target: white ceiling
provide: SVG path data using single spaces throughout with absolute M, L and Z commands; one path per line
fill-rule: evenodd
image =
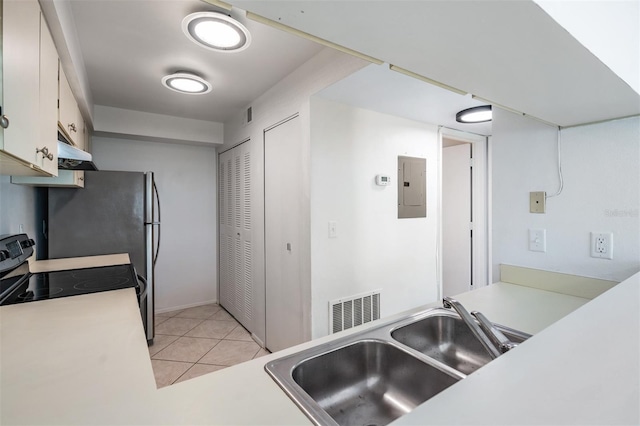
M 640 114 L 640 96 L 598 60 L 533 2 L 471 1 L 300 1 L 277 1 L 229 0 L 235 5 L 495 102 L 553 123 L 565 126 L 631 115 Z M 243 10 L 236 8 L 226 12 L 200 0 L 55 0 L 67 3 L 72 18 L 59 23 L 71 28 L 80 51 L 81 61 L 74 61 L 75 68 L 85 69 L 90 103 L 132 110 L 224 123 L 323 48 L 317 44 L 247 19 Z M 456 111 L 487 102 L 459 95 L 391 71 L 386 64 L 366 68 L 322 92 L 323 97 L 356 106 L 484 135 L 491 134 L 491 124 L 463 125 L 454 121 Z M 190 12 L 216 10 L 232 15 L 251 30 L 253 41 L 248 50 L 234 54 L 214 52 L 195 45 L 182 33 L 181 20 Z M 165 89 L 160 83 L 162 76 L 178 70 L 193 71 L 213 83 L 213 92 L 202 96 L 185 95 Z
M 222 11 L 200 0 L 73 0 L 69 3 L 91 93 L 94 104 L 194 119 L 223 122 L 236 114 L 280 80 L 320 51 L 322 47 L 312 42 L 248 20 L 238 11 L 226 12 L 244 24 L 251 33 L 253 41 L 247 50 L 236 53 L 218 53 L 196 45 L 183 34 L 181 27 L 182 18 L 193 12 L 209 10 Z M 199 96 L 176 93 L 161 86 L 162 76 L 179 70 L 191 71 L 208 80 L 213 86 L 212 92 Z
M 417 121 L 443 126 L 454 129 L 487 136 L 491 134 L 491 123 L 464 124 L 456 122 L 455 117 L 456 113 L 467 108 L 487 104 L 473 99 L 469 96 L 463 96 L 394 71 L 389 70 L 388 66 L 372 64 L 321 91 L 316 95 L 323 98 L 351 105 L 357 107 L 406 118 Z
M 235 8 L 227 12 L 200 0 L 57 0 L 56 5 L 44 3 L 48 20 L 57 19 L 52 29 L 62 27 L 73 65 L 70 77 L 78 92 L 87 91 L 85 110 L 90 117 L 93 104 L 172 116 L 217 122 L 225 122 L 322 49 L 320 45 L 247 19 L 243 10 Z M 455 122 L 455 112 L 483 103 L 390 71 L 387 66 L 372 66 L 323 91 L 321 96 L 359 107 L 485 135 L 490 134 L 491 124 L 463 125 Z M 194 11 L 212 10 L 230 14 L 244 24 L 252 34 L 252 44 L 246 51 L 235 53 L 218 53 L 197 46 L 182 33 L 181 24 L 183 18 Z M 210 81 L 214 87 L 211 93 L 199 96 L 181 94 L 165 89 L 160 82 L 162 76 L 179 70 L 192 71 Z M 74 61 L 72 45 L 79 52 Z
M 640 95 L 614 73 L 532 1 L 469 0 L 453 1 L 438 0 L 422 1 L 322 1 L 292 0 L 284 1 L 226 0 L 234 5 L 297 29 L 355 50 L 483 98 L 558 125 L 567 126 L 640 114 Z

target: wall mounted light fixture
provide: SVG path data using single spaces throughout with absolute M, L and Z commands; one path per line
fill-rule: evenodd
M 238 52 L 247 48 L 251 41 L 250 33 L 244 25 L 229 16 L 216 12 L 196 12 L 185 17 L 182 22 L 182 27 L 183 31 L 188 38 L 197 44 L 209 49 L 220 52 Z
M 210 92 L 212 88 L 211 84 L 202 78 L 194 74 L 186 72 L 176 72 L 176 73 L 165 76 L 161 80 L 163 85 L 169 89 L 180 93 L 191 94 L 204 94 Z
M 487 122 L 492 120 L 492 105 L 484 105 L 466 109 L 461 111 L 456 114 L 456 121 L 462 123 L 478 123 Z

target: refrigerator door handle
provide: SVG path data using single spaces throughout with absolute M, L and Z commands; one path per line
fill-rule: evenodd
M 161 211 L 159 193 L 155 180 L 153 180 L 153 189 L 155 193 L 155 198 L 157 205 L 157 222 L 154 221 L 153 224 L 157 226 L 157 245 L 154 257 L 153 264 L 155 267 L 159 253 L 160 249 L 161 237 Z
M 145 226 L 147 252 L 146 259 L 146 278 L 147 282 L 146 291 L 146 326 L 147 340 L 152 342 L 155 336 L 155 322 L 154 313 L 155 309 L 154 304 L 154 291 L 155 281 L 152 254 L 153 241 L 154 237 L 153 227 L 149 225 Z
M 155 302 L 155 269 L 154 271 L 156 253 L 154 253 L 155 239 L 154 225 L 151 224 L 155 221 L 154 212 L 154 203 L 153 190 L 154 192 L 153 172 L 147 172 L 145 175 L 145 215 L 144 220 L 145 224 L 146 244 L 146 271 L 147 287 L 146 310 L 147 340 L 152 342 L 155 336 L 155 324 L 154 320 Z

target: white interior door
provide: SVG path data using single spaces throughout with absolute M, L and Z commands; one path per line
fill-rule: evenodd
M 304 156 L 300 118 L 296 117 L 265 132 L 264 136 L 265 158 L 265 258 L 266 280 L 266 347 L 272 351 L 277 351 L 305 341 L 304 318 L 304 285 L 302 261 L 303 245 L 303 223 L 305 191 L 302 177 L 304 172 Z
M 251 160 L 250 143 L 246 142 L 219 155 L 219 204 L 220 238 L 220 304 L 251 332 L 253 327 L 252 321 L 253 303 L 252 257 L 251 176 Z
M 443 147 L 442 153 L 442 210 L 443 282 L 443 296 L 451 296 L 471 290 L 472 263 L 472 255 L 471 220 L 472 216 L 471 179 L 471 144 L 463 143 L 458 145 Z

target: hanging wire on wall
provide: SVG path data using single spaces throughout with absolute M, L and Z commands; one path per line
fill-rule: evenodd
M 563 189 L 564 184 L 562 168 L 561 145 L 562 140 L 561 139 L 561 129 L 559 126 L 557 129 L 557 158 L 558 168 L 559 186 L 558 190 L 555 194 L 551 195 L 547 195 L 546 198 L 554 197 L 560 195 Z

